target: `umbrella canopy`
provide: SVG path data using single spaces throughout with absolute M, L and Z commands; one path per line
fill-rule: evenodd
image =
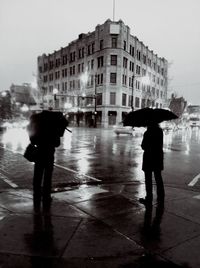
M 147 126 L 153 123 L 161 123 L 162 121 L 166 121 L 179 118 L 179 117 L 172 112 L 171 111 L 159 108 L 154 109 L 150 108 L 144 108 L 142 109 L 130 112 L 125 118 L 123 122 L 123 124 L 124 126 L 141 127 Z

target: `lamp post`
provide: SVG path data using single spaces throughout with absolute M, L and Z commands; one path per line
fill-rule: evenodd
M 131 101 L 131 110 L 134 111 L 133 103 L 133 99 L 134 87 L 134 80 L 135 76 L 133 74 L 132 79 L 132 88 Z
M 96 128 L 96 127 L 97 121 L 96 123 L 97 119 L 96 121 L 97 117 L 96 119 L 97 113 L 97 74 L 95 74 L 95 89 L 94 98 L 95 102 L 94 111 L 94 128 Z

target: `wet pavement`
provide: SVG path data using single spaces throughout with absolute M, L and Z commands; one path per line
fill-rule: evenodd
M 144 193 L 144 184 L 136 179 L 129 182 L 121 182 L 109 183 L 95 181 L 89 177 L 78 175 L 68 170 L 64 170 L 58 167 L 55 168 L 53 184 L 53 201 L 51 210 L 35 214 L 33 210 L 32 201 L 31 181 L 33 165 L 25 160 L 22 155 L 0 148 L 0 264 L 0 268 L 17 267 L 23 268 L 36 267 L 105 267 L 144 268 L 148 267 L 161 268 L 185 267 L 200 268 L 200 257 L 199 253 L 200 241 L 200 194 L 189 189 L 177 188 L 166 184 L 166 199 L 164 208 L 157 205 L 155 199 L 152 207 L 147 209 L 137 201 Z

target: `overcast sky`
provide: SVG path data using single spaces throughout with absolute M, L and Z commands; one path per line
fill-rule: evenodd
M 20 84 L 26 82 L 30 83 L 34 81 L 33 73 L 36 73 L 37 56 L 44 53 L 48 54 L 62 47 L 67 46 L 69 42 L 76 39 L 80 33 L 85 33 L 94 31 L 97 24 L 103 24 L 108 18 L 113 19 L 113 0 L 0 0 L 0 90 L 9 89 L 11 83 Z M 130 27 L 131 33 L 135 36 L 152 50 L 160 57 L 166 58 L 170 64 L 169 71 L 169 92 L 175 91 L 178 96 L 182 96 L 189 102 L 193 104 L 200 104 L 200 6 L 200 0 L 115 0 L 115 21 L 122 19 L 124 23 Z

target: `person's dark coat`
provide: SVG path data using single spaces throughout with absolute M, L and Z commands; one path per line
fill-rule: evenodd
M 144 133 L 143 140 L 141 146 L 144 151 L 143 158 L 142 170 L 144 171 L 148 171 L 163 170 L 164 167 L 163 162 L 163 132 L 159 125 L 151 125 L 153 126 L 148 126 L 146 132 Z

